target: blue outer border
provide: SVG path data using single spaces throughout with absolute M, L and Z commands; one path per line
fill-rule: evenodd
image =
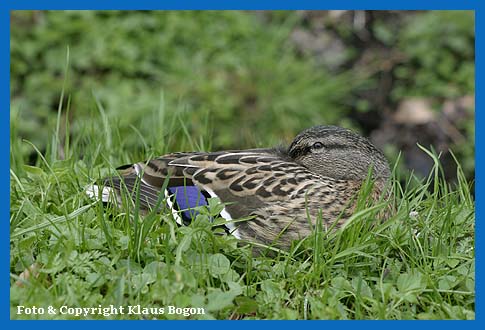
M 483 285 L 480 280 L 483 273 L 483 265 L 481 255 L 483 248 L 483 244 L 479 238 L 482 231 L 483 224 L 481 220 L 484 214 L 484 203 L 483 199 L 484 193 L 483 167 L 485 166 L 483 155 L 484 155 L 484 146 L 483 139 L 479 133 L 485 122 L 485 116 L 481 110 L 475 110 L 475 175 L 476 221 L 475 233 L 476 257 L 476 308 L 476 320 L 483 321 L 483 297 L 478 293 L 483 292 Z M 475 48 L 476 52 L 475 61 L 476 104 L 475 109 L 483 108 L 484 104 L 483 89 L 484 78 L 483 77 L 484 67 L 483 62 L 484 58 L 483 53 L 484 45 L 483 31 L 485 31 L 485 10 L 482 8 L 476 10 L 475 17 L 475 32 L 476 37 Z
M 99 0 L 72 1 L 58 0 L 45 0 L 39 5 L 39 1 L 31 0 L 3 0 L 11 3 L 7 6 L 12 9 L 256 9 L 358 9 L 380 9 L 384 10 L 393 9 L 475 9 L 480 0 L 416 0 L 396 1 L 374 0 L 328 0 L 324 1 L 306 0 L 282 0 L 278 1 L 272 0 L 209 0 L 203 1 L 191 0 L 187 0 L 182 3 L 174 1 L 140 0 L 135 1 Z
M 77 1 L 55 0 L 28 0 L 2 0 L 0 4 L 0 44 L 4 50 L 0 55 L 0 102 L 4 103 L 0 112 L 1 156 L 0 167 L 1 171 L 0 182 L 0 201 L 4 216 L 0 223 L 2 236 L 0 254 L 1 264 L 9 267 L 9 226 L 7 210 L 10 206 L 9 175 L 9 139 L 9 110 L 10 106 L 9 99 L 10 94 L 9 81 L 10 67 L 9 48 L 10 10 L 35 9 L 256 9 L 362 9 L 399 10 L 449 9 L 476 10 L 476 32 L 485 31 L 485 13 L 480 0 L 401 0 L 397 1 L 367 0 L 329 0 L 320 2 L 307 0 L 292 1 L 288 0 L 273 1 L 263 0 L 211 0 L 203 2 L 192 0 L 179 3 L 172 1 L 140 0 L 130 2 L 117 0 L 91 0 Z M 481 262 L 482 243 L 477 239 L 477 270 L 476 321 L 429 321 L 425 322 L 401 321 L 358 321 L 346 322 L 330 321 L 323 323 L 316 321 L 307 321 L 304 327 L 342 327 L 352 329 L 357 328 L 388 329 L 392 327 L 404 328 L 415 327 L 422 328 L 435 327 L 440 329 L 462 327 L 479 328 L 483 320 L 483 299 L 479 293 L 483 291 L 480 277 L 483 273 Z M 485 165 L 483 158 L 484 146 L 479 133 L 485 118 L 481 111 L 476 111 L 476 236 L 479 237 L 482 230 L 481 218 L 484 213 L 482 202 L 484 191 L 481 167 Z M 287 321 L 274 321 L 262 323 L 233 322 L 229 321 L 211 322 L 187 322 L 165 321 L 162 326 L 188 327 L 193 325 L 197 327 L 204 326 L 219 328 L 226 327 L 241 329 L 251 326 L 270 326 L 283 327 L 296 325 Z M 38 327 L 39 321 L 34 325 L 28 321 L 9 322 L 9 269 L 5 273 L 0 285 L 2 301 L 0 319 L 9 328 Z M 482 93 L 483 79 L 483 53 L 484 43 L 482 33 L 476 33 L 476 109 L 481 108 L 484 103 Z M 50 328 L 83 325 L 82 323 L 65 321 L 45 321 L 40 324 Z M 122 321 L 113 321 L 117 326 L 132 325 Z M 99 321 L 91 321 L 88 325 L 101 327 Z M 154 323 L 144 323 L 145 327 Z
M 0 108 L 0 124 L 0 148 L 1 152 L 0 167 L 0 173 L 4 174 L 0 176 L 0 208 L 2 215 L 0 223 L 2 236 L 0 248 L 0 264 L 5 265 L 6 271 L 1 273 L 3 280 L 0 281 L 0 297 L 9 297 L 9 263 L 10 255 L 9 253 L 10 245 L 8 236 L 10 231 L 9 226 L 9 213 L 6 211 L 10 209 L 10 199 L 9 170 L 9 153 L 6 152 L 10 150 L 9 121 L 10 123 L 9 113 L 10 103 L 9 105 L 10 91 L 9 86 L 10 68 L 9 25 L 9 11 L 0 10 L 0 47 L 4 49 L 0 54 L 0 99 L 3 104 Z M 9 319 L 9 302 L 5 301 L 5 309 L 1 303 L 1 319 Z

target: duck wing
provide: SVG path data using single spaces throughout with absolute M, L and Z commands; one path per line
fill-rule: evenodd
M 253 149 L 237 151 L 173 153 L 144 162 L 119 167 L 119 176 L 103 179 L 102 201 L 106 201 L 114 195 L 121 204 L 121 191 L 127 190 L 135 202 L 138 191 L 141 208 L 149 210 L 157 208 L 160 210 L 167 206 L 172 209 L 175 220 L 180 224 L 188 224 L 197 213 L 190 210 L 195 207 L 207 204 L 207 197 L 217 197 L 226 205 L 220 216 L 229 220 L 251 217 L 251 220 L 240 223 L 237 229 L 232 222 L 225 225 L 230 233 L 239 238 L 269 243 L 290 225 L 292 231 L 283 238 L 288 242 L 310 231 L 308 215 L 315 217 L 319 209 L 323 209 L 324 220 L 336 218 L 345 206 L 338 200 L 345 200 L 347 189 L 346 184 L 330 178 L 323 178 L 294 162 L 283 153 L 274 149 Z M 294 219 L 298 222 L 293 226 Z

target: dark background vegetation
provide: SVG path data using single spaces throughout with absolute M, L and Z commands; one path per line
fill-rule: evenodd
M 69 124 L 69 139 L 80 145 L 94 143 L 106 144 L 110 141 L 91 141 L 87 127 L 102 129 L 101 116 L 118 128 L 121 145 L 111 149 L 114 155 L 120 147 L 135 157 L 128 161 L 180 148 L 177 142 L 187 132 L 193 137 L 194 143 L 185 147 L 213 149 L 257 147 L 289 141 L 301 129 L 318 124 L 332 124 L 352 128 L 368 136 L 393 160 L 402 150 L 403 166 L 427 175 L 432 162 L 416 145 L 430 146 L 443 153 L 442 161 L 449 178 L 454 177 L 454 163 L 447 150 L 453 150 L 470 180 L 474 175 L 474 14 L 470 11 L 339 11 L 197 12 L 41 11 L 14 11 L 11 16 L 11 140 L 21 145 L 22 151 L 18 156 L 33 164 L 38 160 L 30 145 L 18 141 L 27 139 L 44 152 L 56 128 L 58 105 L 64 88 L 65 97 L 61 119 Z M 177 120 L 183 120 L 188 132 L 177 126 Z M 211 137 L 199 143 L 199 136 Z M 176 124 L 167 130 L 169 120 Z M 69 68 L 67 78 L 64 71 L 67 63 Z

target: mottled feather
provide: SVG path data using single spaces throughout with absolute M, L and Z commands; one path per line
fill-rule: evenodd
M 128 191 L 134 191 L 138 177 L 142 207 L 150 209 L 156 206 L 163 188 L 168 185 L 172 186 L 195 185 L 202 191 L 217 197 L 227 204 L 224 212 L 233 219 L 250 218 L 250 220 L 238 223 L 237 236 L 243 239 L 287 248 L 293 240 L 305 237 L 310 234 L 318 216 L 322 216 L 325 225 L 339 227 L 352 213 L 355 207 L 355 196 L 367 174 L 369 167 L 373 167 L 376 182 L 373 194 L 374 198 L 379 197 L 390 174 L 388 163 L 380 151 L 366 139 L 348 130 L 331 126 L 318 126 L 300 133 L 288 148 L 236 150 L 213 152 L 189 152 L 168 154 L 148 161 L 125 166 L 120 169 L 120 177 L 105 179 L 104 185 L 112 188 L 119 197 L 123 182 Z

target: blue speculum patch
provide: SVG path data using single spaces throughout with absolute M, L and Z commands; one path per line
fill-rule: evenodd
M 175 202 L 173 206 L 179 210 L 184 223 L 189 223 L 200 213 L 193 209 L 199 206 L 204 206 L 208 205 L 206 197 L 202 193 L 197 187 L 193 186 L 179 186 L 175 187 L 171 187 L 167 188 L 169 195 L 174 195 Z

